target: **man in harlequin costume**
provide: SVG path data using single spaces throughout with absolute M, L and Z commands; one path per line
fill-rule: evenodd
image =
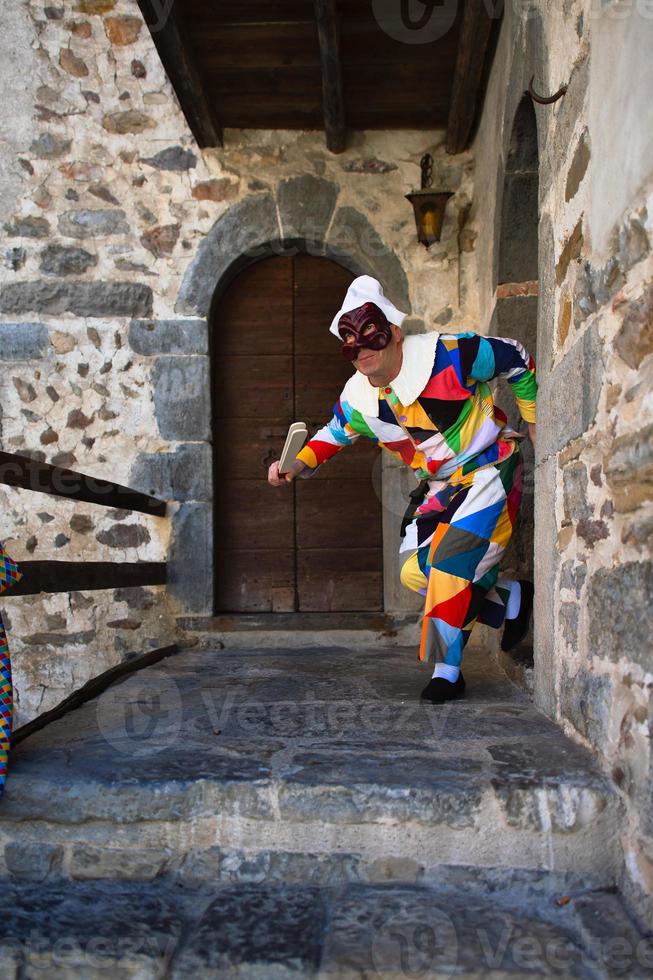
M 426 597 L 419 654 L 421 661 L 435 661 L 433 675 L 420 697 L 435 704 L 461 697 L 466 686 L 460 668 L 464 647 L 476 622 L 503 629 L 502 649 L 511 649 L 527 634 L 532 608 L 533 584 L 499 578 L 499 563 L 511 537 L 521 498 L 523 464 L 519 443 L 522 435 L 508 428 L 506 416 L 494 403 L 488 382 L 501 376 L 511 384 L 521 416 L 535 439 L 536 364 L 526 350 L 513 339 L 481 336 L 475 333 L 402 335 L 401 324 L 405 317 L 385 296 L 381 284 L 369 275 L 354 279 L 329 330 L 340 340 L 342 353 L 357 369 L 344 387 L 331 421 L 308 441 L 287 473 L 280 475 L 278 461 L 269 466 L 268 481 L 275 486 L 306 476 L 364 435 L 407 464 L 421 482 L 403 524 L 401 584 Z

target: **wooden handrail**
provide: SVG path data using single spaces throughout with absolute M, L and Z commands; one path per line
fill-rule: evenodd
M 20 561 L 20 568 L 24 576 L 5 593 L 6 597 L 32 595 L 44 592 L 51 593 L 124 588 L 148 585 L 166 585 L 166 562 L 130 562 L 56 561 Z
M 12 749 L 26 738 L 62 717 L 70 711 L 79 707 L 92 698 L 96 697 L 119 679 L 158 662 L 179 652 L 179 647 L 175 644 L 132 657 L 112 667 L 88 681 L 78 690 L 72 693 L 52 709 L 45 712 L 17 729 L 10 738 Z
M 166 502 L 142 492 L 85 474 L 36 460 L 26 456 L 0 451 L 0 484 L 108 507 L 136 511 L 154 516 L 166 516 Z

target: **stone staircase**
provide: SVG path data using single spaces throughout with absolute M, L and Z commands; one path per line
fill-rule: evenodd
M 126 680 L 16 747 L 0 812 L 1 871 L 6 898 L 0 942 L 0 977 L 240 977 L 404 977 L 553 975 L 595 977 L 651 975 L 653 943 L 639 933 L 614 889 L 620 867 L 618 798 L 589 755 L 565 738 L 481 652 L 469 651 L 465 664 L 468 698 L 439 708 L 417 700 L 427 673 L 411 649 L 187 650 Z

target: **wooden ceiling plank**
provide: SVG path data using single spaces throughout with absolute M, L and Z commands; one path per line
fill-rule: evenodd
M 465 0 L 451 99 L 446 142 L 446 149 L 449 154 L 459 153 L 467 148 L 476 116 L 487 53 L 492 31 L 493 21 L 489 15 L 484 0 Z
M 232 24 L 248 24 L 313 20 L 313 11 L 312 0 L 261 0 L 257 2 L 238 0 L 231 2 L 227 0 L 184 0 L 184 7 L 195 22 L 204 22 Z
M 315 22 L 297 27 L 279 29 L 276 24 L 270 27 L 249 26 L 225 27 L 215 25 L 203 34 L 192 33 L 200 67 L 213 66 L 246 70 L 260 68 L 320 67 L 320 55 Z
M 322 72 L 324 125 L 326 136 L 327 148 L 334 153 L 340 153 L 344 151 L 346 143 L 346 127 L 337 15 L 336 0 L 313 0 L 318 33 Z
M 177 15 L 176 8 L 172 5 L 165 22 L 161 24 L 160 9 L 150 0 L 137 0 L 162 62 L 188 124 L 200 148 L 223 146 L 222 127 L 215 111 L 213 102 L 208 98 L 195 65 L 195 58 L 185 25 Z

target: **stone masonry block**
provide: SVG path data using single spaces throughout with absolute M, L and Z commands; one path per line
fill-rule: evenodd
M 284 238 L 299 238 L 319 242 L 324 241 L 326 231 L 334 209 L 339 190 L 338 185 L 309 174 L 282 181 L 279 186 L 277 196 L 283 234 Z
M 5 863 L 11 877 L 25 880 L 42 881 L 50 874 L 54 867 L 60 863 L 62 854 L 61 846 L 47 843 L 15 840 L 7 843 L 4 851 Z
M 162 356 L 156 360 L 153 375 L 155 413 L 161 435 L 173 441 L 206 441 L 210 440 L 211 418 L 209 380 L 209 361 L 207 357 Z
M 176 447 L 175 452 L 163 453 L 141 454 L 137 457 L 130 474 L 129 485 L 144 492 L 161 498 L 182 501 L 194 500 L 207 501 L 212 499 L 212 458 L 211 447 L 206 443 L 190 443 Z
M 185 613 L 208 614 L 212 612 L 213 602 L 213 584 L 212 551 L 213 519 L 212 506 L 206 503 L 184 503 L 174 515 L 172 525 L 172 539 L 168 562 L 168 590 L 172 598 Z
M 7 323 L 0 324 L 0 359 L 5 360 L 18 361 L 42 358 L 47 350 L 48 342 L 48 331 L 44 324 L 34 322 L 24 323 Z
M 537 368 L 543 378 L 550 371 L 553 360 L 555 316 L 555 280 L 554 276 L 555 256 L 555 241 L 552 222 L 549 215 L 544 214 L 540 222 L 539 239 L 539 267 L 541 271 L 537 312 Z
M 317 886 L 304 885 L 293 888 L 271 885 L 242 884 L 237 890 L 227 890 L 207 906 L 202 917 L 193 927 L 176 964 L 177 976 L 223 976 L 296 978 L 316 976 L 322 953 L 323 937 L 327 922 L 328 911 L 324 896 Z
M 124 211 L 117 209 L 78 209 L 65 212 L 60 215 L 58 224 L 60 232 L 66 236 L 80 239 L 100 236 L 129 234 L 129 229 Z
M 147 355 L 172 354 L 208 354 L 208 328 L 206 320 L 132 320 L 129 329 L 129 344 L 136 353 Z
M 167 855 L 165 851 L 153 848 L 119 850 L 115 848 L 97 847 L 87 844 L 78 844 L 73 847 L 70 862 L 70 876 L 75 879 L 117 879 L 141 881 L 153 880 L 163 869 L 167 861 Z
M 190 266 L 183 280 L 175 310 L 184 315 L 195 315 L 204 316 L 208 314 L 216 286 L 230 267 L 239 261 L 244 262 L 265 254 L 261 247 L 268 243 L 278 241 L 280 236 L 275 203 L 271 193 L 251 196 L 235 205 L 219 218 L 201 243 L 196 259 Z
M 590 655 L 618 662 L 621 658 L 638 664 L 647 671 L 653 670 L 653 648 L 650 641 L 653 630 L 653 606 L 650 601 L 653 590 L 653 561 L 629 562 L 610 568 L 599 569 L 590 579 L 587 587 Z
M 97 265 L 97 256 L 80 247 L 72 246 L 65 246 L 54 243 L 46 246 L 41 253 L 40 262 L 40 269 L 44 274 L 56 276 L 81 275 L 90 268 Z
M 336 257 L 340 256 L 347 257 L 356 267 L 359 274 L 369 274 L 375 276 L 382 283 L 385 293 L 402 312 L 410 313 L 410 304 L 407 279 L 401 263 L 393 251 L 382 240 L 366 217 L 351 207 L 339 207 L 331 225 L 327 246 L 327 255 L 330 251 Z
M 653 424 L 637 432 L 623 435 L 614 440 L 610 453 L 605 462 L 606 478 L 614 496 L 614 501 L 618 511 L 632 511 L 641 505 L 653 499 Z
M 580 734 L 595 746 L 605 745 L 608 736 L 611 718 L 612 700 L 612 685 L 609 677 L 592 673 L 582 669 L 575 677 L 565 677 L 561 689 L 561 710 L 563 715 L 568 718 Z
M 5 284 L 0 291 L 0 313 L 19 314 L 31 312 L 54 314 L 68 312 L 81 316 L 147 316 L 152 310 L 152 289 L 140 283 L 83 281 L 64 282 L 23 281 Z
M 555 710 L 555 617 L 556 579 L 560 558 L 557 548 L 557 526 L 555 512 L 555 495 L 557 464 L 555 459 L 548 459 L 538 466 L 535 472 L 535 533 L 534 546 L 536 578 L 534 613 L 535 663 L 535 690 L 536 702 L 541 709 L 552 716 Z
M 582 337 L 547 377 L 540 377 L 538 397 L 538 438 L 537 455 L 539 460 L 562 449 L 567 443 L 585 433 L 594 420 L 603 385 L 604 369 L 602 342 L 598 333 L 598 326 L 595 321 Z
M 586 465 L 579 461 L 575 461 L 567 465 L 563 471 L 563 500 L 565 517 L 567 521 L 574 523 L 590 517 L 593 511 L 587 500 L 588 477 Z

